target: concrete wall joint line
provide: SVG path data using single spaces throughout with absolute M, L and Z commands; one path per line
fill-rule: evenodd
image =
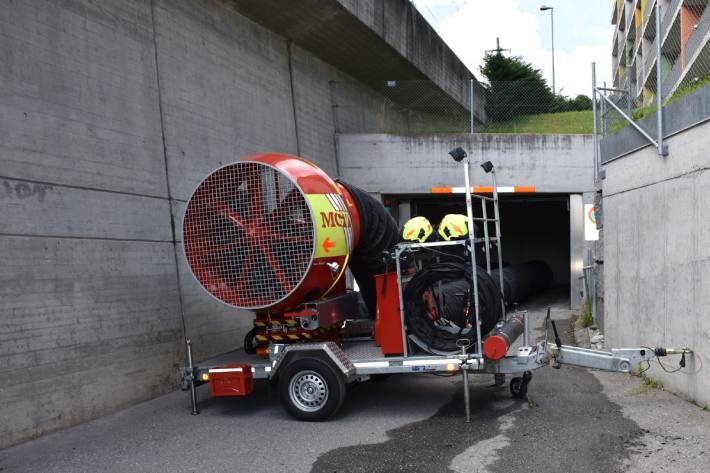
M 156 28 L 155 21 L 155 0 L 150 0 L 150 13 L 155 66 L 155 73 L 157 89 L 158 106 L 163 153 L 163 159 L 168 199 L 172 202 L 172 197 L 168 162 L 164 115 L 158 49 Z M 176 221 L 172 204 L 169 207 L 171 227 L 171 236 L 172 240 L 175 274 L 175 281 L 178 298 L 178 307 L 180 318 L 183 340 L 187 339 L 183 296 L 180 278 L 180 270 L 178 257 L 178 246 L 175 225 Z
M 604 195 L 604 198 L 608 198 L 620 195 L 641 189 L 649 187 L 692 175 L 701 173 L 710 170 L 710 166 L 706 166 L 701 168 L 696 168 L 690 171 L 674 175 L 667 178 L 631 188 L 621 191 Z
M 0 237 L 40 238 L 62 239 L 73 240 L 83 240 L 106 241 L 131 242 L 160 243 L 167 243 L 174 244 L 173 240 L 144 239 L 136 238 L 97 237 L 78 235 L 53 235 L 49 234 L 43 235 L 19 233 L 0 232 Z
M 287 39 L 287 54 L 290 92 L 292 109 L 294 124 L 294 131 L 296 144 L 297 154 L 299 157 L 301 154 L 301 150 L 299 136 L 299 131 L 296 100 L 294 82 L 293 64 L 292 41 Z
M 84 186 L 46 181 L 9 176 L 4 175 L 0 175 L 0 179 L 44 185 L 69 189 L 83 190 L 97 192 L 147 198 L 161 200 L 169 200 L 169 198 L 162 196 L 149 194 L 137 193 L 100 188 L 89 186 Z
M 339 133 L 338 128 L 338 116 L 334 90 L 334 81 L 329 81 L 330 96 L 331 106 L 333 125 L 333 137 L 334 155 L 335 161 L 336 177 L 341 178 L 341 171 L 338 138 Z

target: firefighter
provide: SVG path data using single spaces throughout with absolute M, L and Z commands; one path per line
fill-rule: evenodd
M 446 214 L 440 222 L 438 229 L 438 233 L 443 240 L 447 241 L 459 239 L 467 237 L 469 232 L 468 229 L 468 218 L 466 215 L 456 214 Z
M 415 217 L 409 220 L 403 225 L 402 238 L 405 241 L 422 243 L 426 241 L 433 232 L 433 227 L 427 218 L 419 216 L 421 217 Z

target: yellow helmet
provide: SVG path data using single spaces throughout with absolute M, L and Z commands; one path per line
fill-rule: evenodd
M 433 232 L 433 228 L 429 220 L 424 217 L 414 217 L 406 222 L 404 225 L 402 235 L 403 240 L 422 243 L 426 241 Z
M 444 216 L 439 225 L 438 232 L 443 239 L 447 241 L 454 239 L 465 237 L 468 235 L 468 219 L 466 215 L 456 214 L 449 214 Z

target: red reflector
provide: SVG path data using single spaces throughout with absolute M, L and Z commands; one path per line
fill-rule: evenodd
M 499 360 L 503 358 L 506 354 L 509 347 L 507 343 L 504 338 L 498 335 L 494 335 L 487 338 L 484 342 L 483 346 L 483 350 L 485 357 L 491 360 Z
M 210 389 L 212 397 L 244 396 L 250 394 L 254 388 L 253 383 L 252 366 L 245 364 L 232 364 L 209 370 Z

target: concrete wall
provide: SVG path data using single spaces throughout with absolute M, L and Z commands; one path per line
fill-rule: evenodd
M 339 134 L 338 147 L 341 163 L 341 176 L 345 181 L 356 182 L 368 191 L 395 194 L 430 193 L 432 187 L 463 186 L 461 168 L 447 153 L 456 146 L 461 146 L 469 152 L 474 162 L 492 161 L 496 167 L 499 185 L 535 185 L 538 192 L 553 193 L 581 193 L 594 191 L 592 137 L 585 135 L 460 135 L 437 135 L 407 136 L 376 134 Z M 472 185 L 489 185 L 489 178 L 478 168 L 472 171 Z
M 426 97 L 435 103 L 448 109 L 462 111 L 464 116 L 468 116 L 471 72 L 441 39 L 409 0 L 310 0 L 306 3 L 281 0 L 230 0 L 239 12 L 272 30 L 281 32 L 285 37 L 358 80 L 375 89 L 381 88 L 386 81 L 421 81 L 415 90 L 389 90 L 391 97 L 398 104 L 421 105 L 421 97 Z M 474 113 L 480 122 L 485 120 L 485 105 L 479 100 L 475 105 Z M 475 97 L 481 97 L 482 86 L 474 79 Z
M 696 353 L 682 373 L 666 374 L 654 363 L 650 376 L 661 381 L 666 388 L 702 405 L 710 405 L 710 319 L 706 313 L 710 302 L 710 233 L 710 198 L 707 191 L 710 185 L 710 159 L 707 154 L 710 126 L 707 122 L 668 138 L 670 155 L 665 159 L 658 156 L 655 148 L 642 149 L 605 165 L 606 179 L 603 184 L 605 333 L 609 347 L 652 346 L 691 347 Z
M 153 396 L 174 385 L 174 364 L 178 361 L 182 329 L 162 139 L 150 5 L 146 2 L 66 2 L 60 8 L 54 2 L 24 1 L 7 3 L 0 10 L 0 137 L 0 220 L 2 224 L 0 242 L 0 372 L 4 383 L 0 395 L 0 447 L 100 415 L 122 405 Z
M 331 81 L 358 82 L 295 44 L 234 11 L 231 3 L 218 0 L 78 0 L 63 2 L 24 0 L 4 3 L 0 13 L 0 243 L 0 371 L 0 447 L 87 420 L 176 387 L 176 365 L 183 361 L 183 333 L 193 339 L 198 360 L 238 347 L 251 319 L 213 300 L 194 282 L 182 254 L 180 227 L 185 202 L 198 182 L 215 167 L 250 153 L 268 151 L 299 153 L 334 175 L 338 172 Z M 362 85 L 362 96 L 374 93 Z

